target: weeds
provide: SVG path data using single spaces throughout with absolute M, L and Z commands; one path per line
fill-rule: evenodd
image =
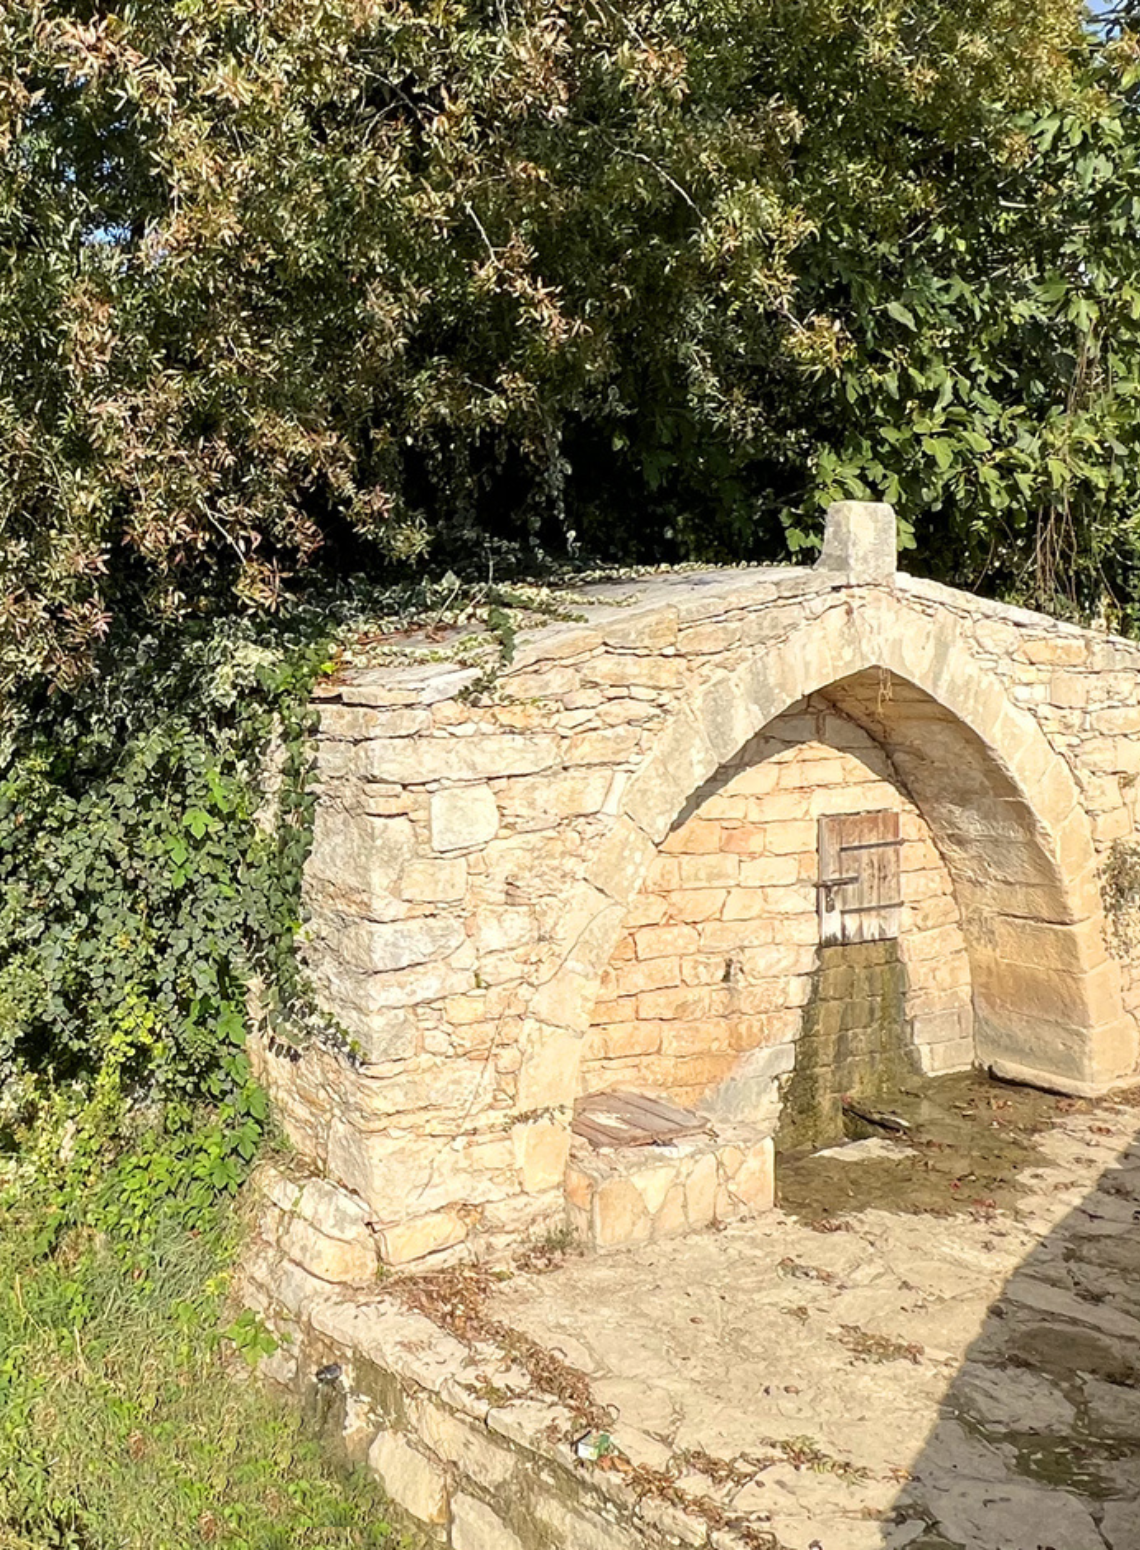
M 902 1342 L 883 1335 L 875 1334 L 852 1325 L 843 1325 L 837 1338 L 858 1360 L 880 1364 L 900 1360 L 906 1360 L 916 1365 L 920 1363 L 925 1351 L 920 1344 Z
M 257 1325 L 227 1319 L 227 1266 L 235 1245 L 232 1213 L 220 1214 L 210 1230 L 190 1232 L 173 1223 L 142 1252 L 125 1258 L 108 1239 L 83 1228 L 72 1232 L 46 1257 L 36 1252 L 38 1220 L 10 1203 L 0 1207 L 0 1550 L 182 1550 L 204 1543 L 230 1550 L 397 1550 L 379 1493 L 365 1476 L 339 1477 L 290 1411 L 269 1401 L 261 1386 L 251 1381 L 241 1356 L 266 1339 Z

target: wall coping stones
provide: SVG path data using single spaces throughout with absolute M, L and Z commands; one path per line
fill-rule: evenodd
M 612 649 L 661 651 L 662 647 L 622 641 L 622 636 L 633 636 L 645 616 L 675 607 L 679 625 L 755 604 L 760 587 L 776 602 L 828 591 L 838 586 L 892 586 L 913 597 L 956 610 L 1079 639 L 1117 644 L 1136 652 L 1136 642 L 1020 607 L 991 600 L 897 570 L 896 517 L 890 505 L 840 501 L 829 509 L 825 542 L 815 568 L 787 565 L 711 567 L 592 582 L 574 594 L 586 620 L 552 624 L 521 632 L 513 662 L 499 674 L 504 686 L 539 663 L 591 655 L 606 644 Z M 427 707 L 453 698 L 477 679 L 478 670 L 439 660 L 420 663 L 383 664 L 349 670 L 335 692 L 322 692 L 320 701 L 364 706 L 392 704 L 394 695 L 409 694 L 411 703 Z M 425 640 L 422 647 L 438 652 L 439 646 Z

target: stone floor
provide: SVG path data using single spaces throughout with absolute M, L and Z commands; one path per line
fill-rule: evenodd
M 594 1258 L 568 1258 L 551 1272 L 520 1271 L 501 1284 L 489 1311 L 590 1375 L 594 1398 L 610 1407 L 612 1441 L 635 1463 L 674 1475 L 686 1492 L 722 1503 L 733 1520 L 769 1533 L 788 1550 L 1140 1550 L 1140 1108 L 1108 1102 L 1096 1106 L 1059 1104 L 1013 1199 L 980 1199 L 949 1215 L 903 1214 L 873 1207 L 811 1223 L 778 1210 L 755 1222 Z M 888 1143 L 871 1141 L 851 1151 L 843 1167 L 866 1170 Z

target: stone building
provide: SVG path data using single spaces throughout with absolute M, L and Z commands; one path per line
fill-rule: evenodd
M 350 673 L 320 700 L 316 842 L 306 875 L 312 975 L 326 1006 L 351 1034 L 353 1053 L 313 1046 L 295 1058 L 262 1044 L 258 1058 L 282 1122 L 314 1183 L 278 1199 L 280 1247 L 319 1277 L 353 1280 L 376 1268 L 493 1255 L 567 1222 L 598 1247 L 670 1233 L 762 1208 L 773 1198 L 773 1137 L 804 1145 L 835 1134 L 844 1095 L 873 1096 L 885 1073 L 948 1072 L 979 1064 L 1009 1078 L 1073 1094 L 1096 1094 L 1137 1073 L 1140 957 L 1128 953 L 1127 900 L 1103 884 L 1136 839 L 1140 736 L 1140 646 L 898 574 L 891 509 L 847 503 L 833 508 L 819 565 L 676 574 L 591 588 L 582 619 L 527 634 L 492 696 L 464 698 L 474 673 L 439 662 Z M 617 1089 L 662 1145 L 595 1147 L 588 1136 Z M 666 1135 L 671 1109 L 697 1118 Z

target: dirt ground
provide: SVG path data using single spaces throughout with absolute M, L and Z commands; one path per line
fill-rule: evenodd
M 584 1374 L 613 1444 L 636 1465 L 671 1475 L 688 1495 L 716 1501 L 730 1522 L 798 1550 L 1140 1550 L 1140 1107 L 1135 1094 L 1093 1104 L 956 1076 L 911 1087 L 888 1105 L 909 1127 L 900 1139 L 870 1139 L 815 1158 L 785 1159 L 779 1169 L 781 1208 L 755 1222 L 597 1258 L 556 1255 L 553 1269 L 522 1269 L 496 1287 L 487 1313 L 534 1339 Z

